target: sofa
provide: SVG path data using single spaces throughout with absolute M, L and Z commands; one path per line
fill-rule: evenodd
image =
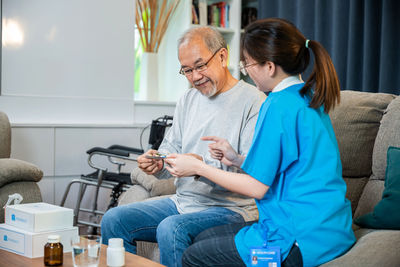
M 15 193 L 19 193 L 23 198 L 22 203 L 42 202 L 42 198 L 40 190 L 37 184 L 41 179 L 44 173 L 36 165 L 20 160 L 10 158 L 11 150 L 11 129 L 9 119 L 5 113 L 0 111 L 0 206 L 3 207 L 7 202 L 9 196 Z M 4 209 L 0 207 L 0 223 L 4 223 Z
M 330 114 L 338 143 L 341 156 L 343 171 L 343 178 L 347 185 L 346 197 L 351 201 L 352 211 L 354 219 L 371 212 L 381 199 L 385 186 L 386 157 L 389 146 L 400 147 L 400 97 L 390 94 L 361 92 L 345 90 L 341 92 L 341 103 Z M 322 265 L 326 267 L 337 266 L 400 266 L 400 231 L 389 229 L 375 229 L 363 228 L 353 223 L 353 229 L 357 239 L 355 245 L 344 255 Z M 159 180 L 152 176 L 145 174 L 136 168 L 132 173 L 132 179 L 137 183 L 121 196 L 119 205 L 156 198 L 165 197 L 174 192 L 173 179 Z M 155 261 L 159 261 L 159 252 L 156 243 L 138 241 L 138 254 Z M 396 228 L 400 230 L 400 225 Z

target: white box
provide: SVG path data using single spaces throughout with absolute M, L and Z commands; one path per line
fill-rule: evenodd
M 5 215 L 5 223 L 30 232 L 36 232 L 49 231 L 61 229 L 70 228 L 73 226 L 73 210 L 71 209 L 49 204 L 41 202 L 39 203 L 33 203 L 12 205 L 6 206 Z
M 72 227 L 67 229 L 52 231 L 36 233 L 30 232 L 5 224 L 0 224 L 0 248 L 23 256 L 31 258 L 42 257 L 44 256 L 44 246 L 47 242 L 49 235 L 53 235 L 55 234 L 60 235 L 61 239 L 60 240 L 63 246 L 63 252 L 72 252 L 71 240 L 74 236 L 78 236 L 78 227 Z

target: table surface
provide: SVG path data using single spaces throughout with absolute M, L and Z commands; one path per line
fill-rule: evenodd
M 10 252 L 0 249 L 0 267 L 23 267 L 30 266 L 35 267 L 40 266 L 44 266 L 44 262 L 43 257 L 37 258 L 30 258 L 26 257 Z M 126 252 L 125 255 L 125 266 L 146 267 L 158 267 L 165 266 L 155 262 L 151 261 L 148 259 Z M 99 267 L 107 267 L 106 260 L 106 254 L 107 246 L 103 244 L 101 248 L 100 258 L 100 262 Z M 69 253 L 64 253 L 62 266 L 69 267 L 73 267 L 71 252 L 67 252 Z

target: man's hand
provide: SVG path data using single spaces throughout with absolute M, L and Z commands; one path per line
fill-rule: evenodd
M 139 168 L 147 174 L 152 175 L 160 171 L 163 167 L 163 160 L 161 159 L 152 159 L 146 158 L 146 154 L 150 156 L 154 155 L 159 151 L 153 150 L 148 150 L 147 152 L 141 155 L 137 158 L 138 166 Z
M 208 145 L 210 154 L 211 154 L 211 157 L 220 161 L 224 164 L 228 166 L 235 166 L 240 167 L 242 162 L 243 162 L 243 158 L 237 153 L 226 139 L 221 138 L 214 136 L 206 136 L 201 138 L 201 140 L 206 141 L 211 141 L 215 142 Z

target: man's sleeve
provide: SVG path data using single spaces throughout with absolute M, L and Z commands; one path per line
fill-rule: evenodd
M 178 102 L 175 109 L 173 121 L 172 126 L 168 130 L 165 135 L 163 140 L 158 150 L 159 152 L 168 154 L 173 153 L 182 153 L 182 127 L 183 119 L 184 99 L 184 95 Z
M 241 130 L 240 138 L 239 143 L 239 149 L 238 153 L 241 155 L 246 156 L 251 146 L 254 132 L 260 108 L 264 100 L 264 99 L 260 97 L 260 98 L 256 99 L 249 109 L 245 111 L 243 111 L 247 113 L 246 120 Z
M 182 113 L 184 105 L 183 106 L 184 100 L 184 95 L 178 102 L 175 109 L 173 121 L 172 126 L 168 130 L 165 135 L 163 140 L 158 150 L 159 152 L 167 154 L 174 153 L 181 153 L 182 149 Z M 159 172 L 154 175 L 160 179 L 167 179 L 171 177 L 171 174 L 164 168 Z

